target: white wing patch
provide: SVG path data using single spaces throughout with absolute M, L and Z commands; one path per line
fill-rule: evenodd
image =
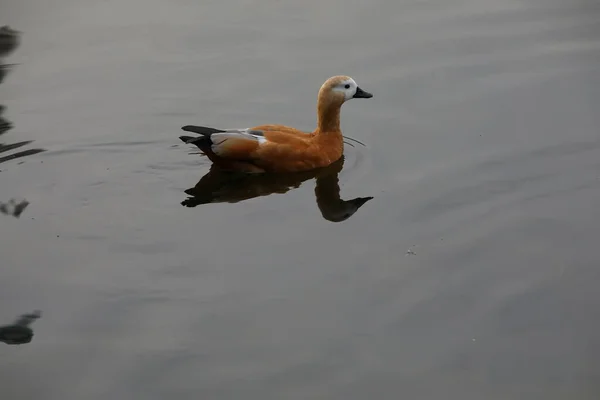
M 257 141 L 260 144 L 264 143 L 268 140 L 263 136 L 261 131 L 253 131 L 248 129 L 227 129 L 225 132 L 215 133 L 211 135 L 211 140 L 213 144 L 217 146 L 222 143 L 226 140 L 230 138 L 241 138 L 253 140 Z M 257 134 L 250 133 L 252 132 L 256 132 Z
M 252 141 L 260 145 L 268 141 L 262 135 L 262 131 L 254 131 L 247 129 L 231 129 L 224 132 L 213 133 L 210 137 L 212 144 L 211 148 L 214 153 L 222 156 L 230 152 L 225 143 L 230 139 L 242 139 L 246 141 Z

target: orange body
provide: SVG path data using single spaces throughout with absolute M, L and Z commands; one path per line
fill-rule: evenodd
M 340 159 L 343 153 L 343 137 L 340 128 L 340 110 L 343 103 L 352 98 L 369 98 L 373 96 L 359 88 L 351 77 L 337 76 L 329 79 L 322 85 L 318 95 L 317 112 L 318 118 L 316 131 L 308 133 L 283 125 L 268 124 L 242 130 L 223 130 L 194 126 L 183 127 L 184 130 L 199 133 L 204 136 L 195 138 L 181 137 L 184 142 L 196 145 L 206 154 L 213 163 L 225 169 L 254 173 L 271 172 L 293 172 L 304 171 L 327 166 Z

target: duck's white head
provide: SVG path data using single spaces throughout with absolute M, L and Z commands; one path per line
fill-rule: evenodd
M 329 98 L 330 102 L 336 100 L 342 103 L 354 98 L 370 98 L 374 96 L 370 93 L 365 91 L 360 88 L 353 78 L 341 75 L 329 78 L 321 87 L 319 93 L 319 97 Z
M 371 98 L 373 95 L 361 89 L 351 77 L 347 76 L 334 76 L 325 81 L 319 91 L 317 104 L 318 124 L 318 130 L 321 132 L 340 132 L 340 111 L 342 104 L 351 99 L 356 98 Z

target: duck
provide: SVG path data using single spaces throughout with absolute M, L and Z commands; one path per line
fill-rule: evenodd
M 282 173 L 306 171 L 326 167 L 340 159 L 343 154 L 343 137 L 340 127 L 340 113 L 342 105 L 351 99 L 364 98 L 372 98 L 373 94 L 363 90 L 351 76 L 337 75 L 327 79 L 319 89 L 317 100 L 317 126 L 313 132 L 305 132 L 292 127 L 279 124 L 267 124 L 244 129 L 220 129 L 203 126 L 190 125 L 182 126 L 182 130 L 200 135 L 196 137 L 180 136 L 180 140 L 187 144 L 195 145 L 213 164 L 224 170 L 248 173 Z

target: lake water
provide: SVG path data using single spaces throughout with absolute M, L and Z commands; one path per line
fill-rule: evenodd
M 1 62 L 13 65 L 0 86 L 0 103 L 11 126 L 0 138 L 2 145 L 24 144 L 1 153 L 0 202 L 24 198 L 30 203 L 19 218 L 0 214 L 0 325 L 11 323 L 18 315 L 40 309 L 43 316 L 31 325 L 35 335 L 27 345 L 0 345 L 0 389 L 5 399 L 421 399 L 596 399 L 600 397 L 599 241 L 600 233 L 600 3 L 589 0 L 428 0 L 320 1 L 10 0 L 1 6 L 0 23 L 22 32 L 20 45 Z M 313 178 L 228 183 L 200 179 L 211 169 L 206 159 L 178 140 L 183 125 L 194 124 L 228 128 L 280 122 L 306 130 L 314 129 L 316 93 L 326 77 L 347 73 L 375 97 L 346 103 L 342 111 L 343 134 L 366 144 L 347 145 L 344 164 L 317 182 Z M 357 210 L 351 199 L 373 196 Z M 206 192 L 206 181 L 221 190 Z

